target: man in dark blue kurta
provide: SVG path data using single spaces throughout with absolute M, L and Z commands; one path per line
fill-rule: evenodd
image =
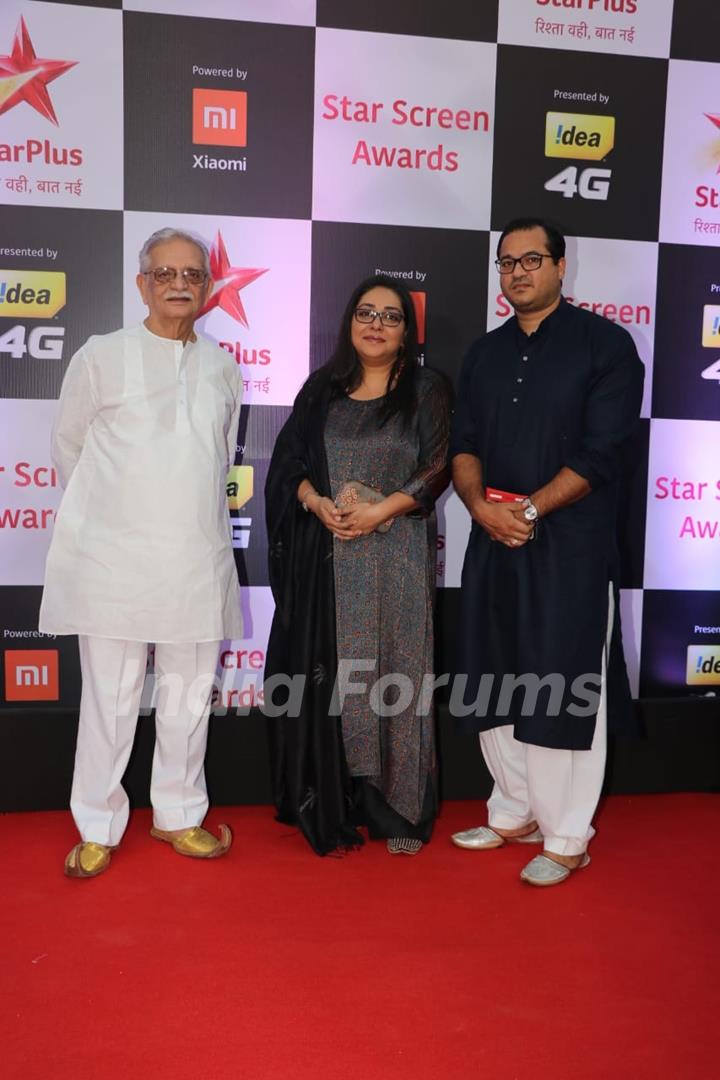
M 507 226 L 499 241 L 497 263 L 503 292 L 516 316 L 472 345 L 462 370 L 451 445 L 454 484 L 474 520 L 463 569 L 459 671 L 469 675 L 465 701 L 477 703 L 469 724 L 480 733 L 482 751 L 495 782 L 489 802 L 489 826 L 467 830 L 452 837 L 458 846 L 479 851 L 508 842 L 544 842 L 544 852 L 523 869 L 522 879 L 537 885 L 556 884 L 590 861 L 586 851 L 604 776 L 607 724 L 620 729 L 632 714 L 615 602 L 618 577 L 616 538 L 618 482 L 640 410 L 644 372 L 631 336 L 616 324 L 566 302 L 560 295 L 565 268 L 565 240 L 558 231 L 538 219 L 518 219 Z

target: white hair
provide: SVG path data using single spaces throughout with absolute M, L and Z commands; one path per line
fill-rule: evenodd
M 139 268 L 141 273 L 150 269 L 150 254 L 153 248 L 159 244 L 178 239 L 188 242 L 196 246 L 201 253 L 203 262 L 203 267 L 208 275 L 210 275 L 210 262 L 208 249 L 204 241 L 198 236 L 187 231 L 170 227 L 165 227 L 154 232 L 144 243 L 139 253 Z

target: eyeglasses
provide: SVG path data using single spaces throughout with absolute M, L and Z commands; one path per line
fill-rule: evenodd
M 162 285 L 173 283 L 179 274 L 186 285 L 199 286 L 203 285 L 206 281 L 208 277 L 207 272 L 203 269 L 193 267 L 177 270 L 171 267 L 163 266 L 142 272 L 145 275 L 151 275 L 157 284 Z
M 518 262 L 524 271 L 530 271 L 540 269 L 543 258 L 554 258 L 549 254 L 542 254 L 534 252 L 528 252 L 517 258 L 506 256 L 496 259 L 495 263 L 496 267 L 500 274 L 508 274 L 513 272 Z
M 368 307 L 360 307 L 354 310 L 354 316 L 357 321 L 362 324 L 372 324 L 377 317 L 385 327 L 398 327 L 404 320 L 404 315 L 397 311 L 391 310 L 380 312 Z

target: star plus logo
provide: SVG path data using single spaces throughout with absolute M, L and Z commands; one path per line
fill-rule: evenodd
M 218 231 L 216 242 L 212 245 L 210 253 L 210 267 L 213 284 L 210 296 L 199 314 L 204 315 L 210 312 L 213 308 L 218 307 L 248 329 L 249 324 L 240 294 L 241 290 L 265 273 L 268 269 L 239 268 L 231 265 L 221 233 Z
M 695 206 L 702 209 L 708 207 L 716 210 L 720 208 L 720 188 L 707 184 L 700 184 L 695 189 Z M 720 174 L 720 139 L 716 138 L 710 143 L 704 155 L 703 166 L 716 166 L 715 170 L 716 174 Z M 710 227 L 715 228 L 716 222 L 708 222 L 698 217 L 695 221 L 694 226 L 696 231 Z M 703 115 L 718 129 L 720 129 L 720 114 L 703 113 Z
M 58 121 L 46 85 L 76 65 L 77 61 L 41 59 L 36 56 L 24 18 L 21 17 L 10 55 L 0 56 L 0 114 L 8 111 L 21 102 L 25 102 L 58 127 Z
M 713 159 L 713 164 L 716 160 L 718 163 L 716 172 L 720 174 L 720 141 L 716 141 L 712 146 L 711 152 Z M 705 117 L 717 128 L 720 129 L 720 114 L 712 114 L 704 113 Z

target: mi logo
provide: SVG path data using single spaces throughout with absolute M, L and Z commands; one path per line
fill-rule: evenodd
M 413 304 L 417 327 L 418 345 L 424 346 L 426 337 L 426 293 L 423 291 L 413 291 L 409 294 Z
M 237 126 L 237 111 L 235 107 L 227 109 L 219 106 L 204 105 L 203 110 L 203 128 L 236 130 Z
M 247 146 L 247 92 L 193 88 L 193 144 L 221 146 Z
M 5 655 L 5 697 L 7 701 L 52 701 L 59 699 L 58 650 L 6 650 Z
M 545 157 L 599 161 L 604 159 L 614 147 L 615 131 L 615 118 L 611 116 L 549 112 L 546 115 L 545 146 Z

